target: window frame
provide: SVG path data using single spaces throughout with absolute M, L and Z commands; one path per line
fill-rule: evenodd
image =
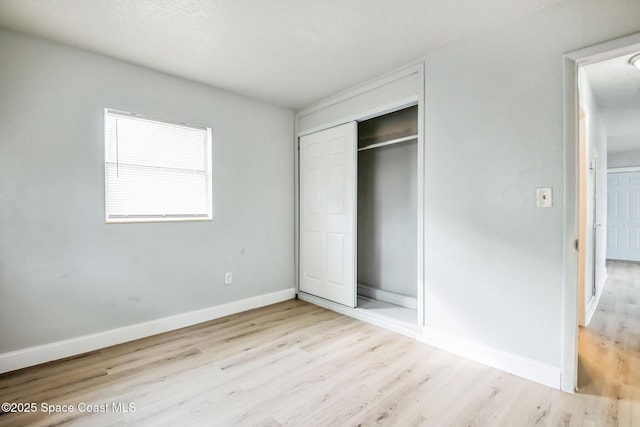
M 174 222 L 213 221 L 213 171 L 212 166 L 213 162 L 212 143 L 212 135 L 211 128 L 209 127 L 182 122 L 159 119 L 155 117 L 111 108 L 104 108 L 103 115 L 104 176 L 104 203 L 105 223 L 110 224 L 138 223 Z M 207 199 L 207 209 L 206 216 L 196 216 L 192 214 L 176 215 L 126 215 L 122 217 L 109 217 L 108 204 L 107 200 L 109 192 L 108 186 L 109 182 L 108 171 L 108 132 L 107 121 L 110 114 L 146 120 L 163 124 L 173 125 L 206 131 L 206 152 L 205 164 L 207 168 L 207 179 L 206 183 L 208 188 Z

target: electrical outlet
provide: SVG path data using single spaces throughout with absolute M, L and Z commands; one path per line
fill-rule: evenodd
M 232 284 L 232 273 L 230 272 L 226 272 L 224 278 L 224 283 L 227 285 Z

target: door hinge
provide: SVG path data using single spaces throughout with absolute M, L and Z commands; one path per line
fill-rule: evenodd
M 577 251 L 579 248 L 579 239 L 575 239 L 574 244 L 574 249 Z

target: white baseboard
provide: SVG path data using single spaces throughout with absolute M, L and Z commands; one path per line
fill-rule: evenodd
M 588 326 L 592 319 L 596 311 L 608 277 L 608 273 L 606 270 L 602 276 L 598 281 L 596 288 L 597 291 L 595 296 L 591 299 L 585 311 L 585 319 L 584 326 Z
M 561 368 L 549 365 L 501 350 L 489 347 L 482 344 L 427 327 L 423 327 L 423 334 L 418 334 L 416 327 L 400 321 L 377 315 L 364 309 L 352 308 L 310 295 L 300 291 L 297 298 L 357 319 L 367 322 L 416 339 L 427 344 L 475 361 L 513 374 L 553 388 L 560 389 L 561 381 Z
M 380 315 L 365 309 L 359 308 L 352 308 L 321 298 L 299 291 L 298 296 L 299 299 L 339 313 L 392 331 L 412 338 L 416 338 L 417 330 L 416 325 L 411 325 L 403 321 Z
M 381 301 L 412 309 L 417 311 L 417 298 L 378 289 L 362 283 L 358 283 L 358 294 Z
M 561 368 L 546 364 L 498 349 L 486 346 L 480 343 L 430 328 L 424 327 L 422 335 L 417 336 L 417 340 L 446 351 L 527 379 L 559 390 L 561 386 Z
M 287 289 L 207 308 L 106 331 L 6 353 L 0 355 L 0 373 L 6 372 L 80 354 L 118 344 L 178 329 L 256 308 L 295 298 L 295 288 Z

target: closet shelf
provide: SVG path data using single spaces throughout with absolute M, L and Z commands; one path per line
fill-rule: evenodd
M 412 140 L 416 140 L 418 137 L 417 133 L 416 135 L 411 135 L 404 137 L 381 142 L 369 145 L 358 149 L 358 151 L 362 151 L 376 148 L 394 144 L 411 141 Z

